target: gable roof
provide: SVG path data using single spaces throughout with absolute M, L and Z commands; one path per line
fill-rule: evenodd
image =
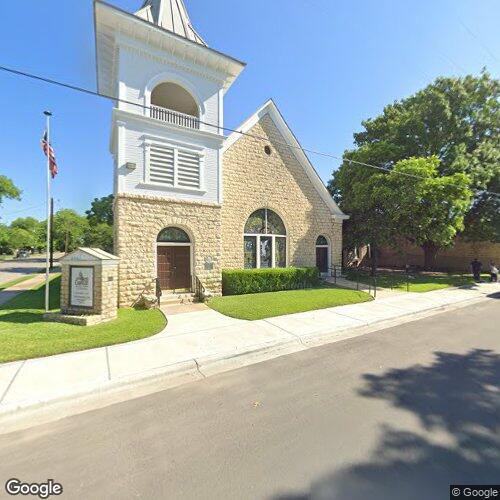
M 116 262 L 120 259 L 116 256 L 104 251 L 104 250 L 97 248 L 80 247 L 75 250 L 59 259 L 60 262 L 93 261 L 109 261 Z
M 223 153 L 227 150 L 254 127 L 264 116 L 269 115 L 275 125 L 287 144 L 291 146 L 291 150 L 301 166 L 302 166 L 313 185 L 322 199 L 336 218 L 344 220 L 350 217 L 343 213 L 334 200 L 317 172 L 295 136 L 283 117 L 273 100 L 269 100 L 233 132 L 226 138 L 223 148 Z
M 192 26 L 187 10 L 182 0 L 145 0 L 140 10 L 135 13 L 135 15 L 152 23 L 187 39 L 200 44 L 200 45 L 207 46 L 205 42 Z

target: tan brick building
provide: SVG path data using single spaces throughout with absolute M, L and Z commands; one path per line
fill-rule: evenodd
M 119 305 L 130 305 L 144 292 L 158 283 L 163 290 L 192 290 L 200 284 L 213 294 L 221 294 L 221 271 L 226 268 L 262 268 L 296 266 L 317 266 L 325 274 L 341 264 L 342 222 L 346 217 L 336 205 L 274 103 L 269 101 L 227 138 L 224 133 L 223 114 L 224 95 L 244 68 L 244 63 L 208 47 L 192 26 L 183 2 L 172 0 L 147 0 L 138 12 L 130 14 L 98 0 L 95 4 L 96 34 L 99 91 L 110 95 L 117 91 L 118 103 L 113 112 L 111 150 L 114 157 L 115 229 L 115 253 L 120 257 L 119 280 Z

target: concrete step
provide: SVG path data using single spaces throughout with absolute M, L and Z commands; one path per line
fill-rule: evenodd
M 173 305 L 188 304 L 192 303 L 196 301 L 196 296 L 192 293 L 180 293 L 164 292 L 161 298 L 161 305 Z

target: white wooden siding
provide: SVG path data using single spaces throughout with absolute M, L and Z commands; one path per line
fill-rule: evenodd
M 162 124 L 146 126 L 142 123 L 131 119 L 126 122 L 125 127 L 121 164 L 117 166 L 120 179 L 118 191 L 139 194 L 148 194 L 184 200 L 196 200 L 218 203 L 219 147 L 213 141 L 202 138 L 188 138 L 181 132 L 166 131 Z M 151 155 L 154 144 L 199 154 L 201 158 L 198 181 L 198 187 L 194 187 L 193 177 L 189 170 L 192 165 L 192 161 L 182 160 L 177 190 L 173 185 L 161 184 L 151 179 L 148 185 L 147 157 Z M 157 152 L 154 156 L 156 160 L 165 160 L 166 154 Z M 164 169 L 165 161 L 155 161 L 155 168 Z M 124 166 L 127 162 L 135 164 L 137 168 L 129 170 Z M 150 142 L 149 152 L 145 145 Z M 162 176 L 169 177 L 164 172 Z

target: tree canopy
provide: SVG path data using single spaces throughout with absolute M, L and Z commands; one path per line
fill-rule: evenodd
M 398 162 L 411 158 L 435 158 L 436 175 L 429 173 L 431 178 L 448 177 L 458 183 L 462 195 L 462 181 L 467 179 L 469 189 L 473 192 L 473 197 L 466 210 L 463 221 L 456 226 L 468 239 L 500 241 L 500 198 L 485 191 L 498 193 L 500 189 L 500 82 L 484 71 L 478 76 L 469 76 L 458 78 L 439 78 L 422 90 L 407 98 L 386 106 L 380 116 L 362 122 L 364 130 L 354 135 L 355 148 L 344 153 L 342 165 L 333 175 L 328 188 L 343 210 L 352 217 L 346 225 L 345 241 L 350 245 L 366 243 L 377 244 L 391 241 L 397 228 L 404 237 L 402 226 L 394 228 L 394 221 L 386 217 L 386 207 L 380 198 L 372 193 L 373 183 L 372 177 L 378 175 L 375 169 L 350 162 L 350 160 L 366 163 L 391 170 Z M 399 168 L 424 168 L 423 163 L 401 164 Z M 459 180 L 457 174 L 464 175 Z M 431 205 L 438 206 L 432 200 Z
M 86 218 L 80 215 L 75 211 L 71 209 L 61 209 L 54 216 L 53 233 L 54 245 L 57 250 L 67 253 L 82 245 L 84 241 L 84 237 L 89 228 L 88 222 Z
M 469 208 L 472 192 L 469 188 L 470 180 L 465 174 L 439 175 L 439 159 L 435 156 L 427 158 L 413 158 L 399 161 L 388 174 L 376 173 L 371 180 L 373 198 L 380 204 L 389 224 L 389 230 L 392 236 L 404 238 L 424 249 L 425 268 L 432 268 L 437 251 L 450 245 L 458 232 L 463 230 L 464 217 Z
M 3 175 L 0 175 L 0 205 L 2 204 L 5 198 L 12 199 L 21 200 L 21 190 L 15 186 L 11 179 Z
M 107 222 L 112 221 L 112 207 L 113 195 L 98 199 L 94 199 L 90 210 L 86 211 L 86 216 L 82 216 L 72 209 L 62 209 L 54 214 L 53 229 L 54 248 L 58 251 L 69 252 L 82 245 L 100 248 L 109 252 L 113 252 L 113 226 Z M 10 254 L 20 249 L 43 250 L 46 244 L 46 221 L 40 221 L 33 217 L 21 217 L 12 221 L 10 225 L 0 224 L 0 252 Z
M 92 224 L 98 224 L 102 223 L 107 224 L 112 227 L 113 223 L 113 209 L 114 195 L 110 195 L 100 198 L 95 198 L 91 203 L 91 208 L 85 212 L 88 220 Z
M 11 228 L 8 235 L 8 244 L 11 249 L 16 250 L 26 248 L 33 248 L 37 247 L 38 241 L 37 236 L 28 230 L 17 227 L 15 228 Z

